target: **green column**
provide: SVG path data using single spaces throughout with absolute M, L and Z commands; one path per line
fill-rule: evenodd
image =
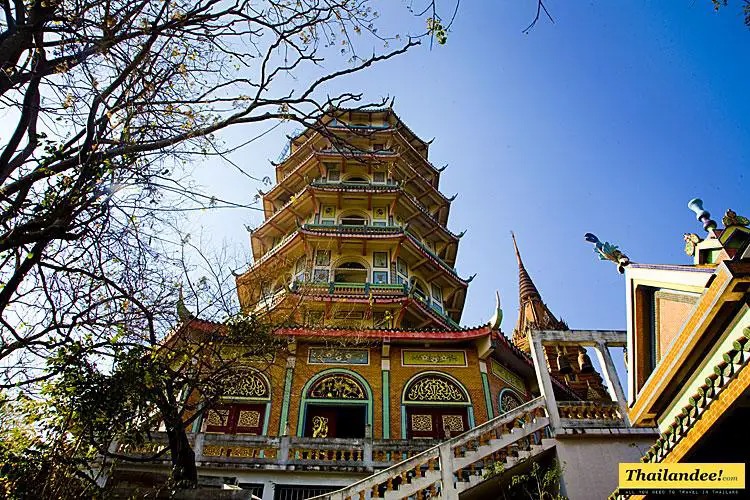
M 389 366 L 383 363 L 382 376 L 382 437 L 385 439 L 390 439 L 390 389 L 389 385 L 390 381 L 390 376 Z
M 281 412 L 279 426 L 279 431 L 278 435 L 280 436 L 285 435 L 291 395 L 291 390 L 294 366 L 296 358 L 290 357 L 287 361 L 287 366 L 285 378 Z
M 488 419 L 494 418 L 494 412 L 492 402 L 492 398 L 490 390 L 488 378 L 487 373 L 483 372 L 481 373 L 483 389 L 487 409 Z

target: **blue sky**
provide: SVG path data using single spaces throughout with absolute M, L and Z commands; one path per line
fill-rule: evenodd
M 435 165 L 450 164 L 441 179 L 441 190 L 448 195 L 460 193 L 453 205 L 449 227 L 456 232 L 468 229 L 459 250 L 457 268 L 464 277 L 478 273 L 471 285 L 462 324 L 474 325 L 486 322 L 494 311 L 494 290 L 500 290 L 505 314 L 503 329 L 510 336 L 517 316 L 517 269 L 510 236 L 514 229 L 527 268 L 551 310 L 574 328 L 625 328 L 624 281 L 611 263 L 599 262 L 582 235 L 589 231 L 620 246 L 635 262 L 690 263 L 683 251 L 682 233 L 702 231 L 685 203 L 698 195 L 717 221 L 728 207 L 750 216 L 747 192 L 750 172 L 750 32 L 742 23 L 739 1 L 715 14 L 709 0 L 670 2 L 569 2 L 547 0 L 556 24 L 542 20 L 528 35 L 521 32 L 534 15 L 534 2 L 530 1 L 463 2 L 446 47 L 421 48 L 329 87 L 328 92 L 357 91 L 372 99 L 395 95 L 395 111 L 422 138 L 436 137 L 429 154 Z M 243 224 L 257 226 L 261 221 L 259 212 L 236 210 L 205 214 L 192 222 L 217 242 L 226 240 L 230 246 L 248 248 L 248 237 Z M 246 203 L 261 186 L 235 173 L 228 164 L 213 162 L 196 168 L 197 177 L 207 190 Z M 285 125 L 232 156 L 258 178 L 273 174 L 268 159 L 276 159 L 292 126 Z M 383 26 L 400 32 L 415 28 L 400 6 L 383 13 Z M 229 145 L 254 135 L 257 129 L 236 129 L 224 136 Z

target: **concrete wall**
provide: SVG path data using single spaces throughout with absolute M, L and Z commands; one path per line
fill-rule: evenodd
M 600 437 L 573 436 L 569 438 L 558 438 L 556 446 L 557 457 L 563 469 L 563 494 L 572 500 L 598 500 L 605 499 L 614 491 L 618 484 L 618 464 L 625 462 L 639 462 L 642 455 L 654 443 L 654 436 L 646 436 L 620 434 Z

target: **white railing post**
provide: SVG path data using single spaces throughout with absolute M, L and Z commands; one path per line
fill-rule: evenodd
M 454 479 L 453 460 L 453 455 L 451 447 L 451 441 L 449 440 L 439 445 L 439 463 L 442 487 L 441 492 L 441 498 L 445 500 L 458 500 L 458 492 L 455 487 Z
M 561 427 L 561 423 L 560 418 L 550 374 L 547 370 L 547 363 L 541 338 L 536 338 L 532 331 L 530 346 L 539 387 L 541 394 L 545 399 L 548 414 L 553 432 Z
M 625 424 L 629 426 L 629 421 L 627 413 L 627 405 L 624 391 L 619 378 L 617 374 L 615 366 L 606 343 L 602 341 L 598 341 L 594 347 L 601 367 L 603 372 L 602 374 L 609 389 L 611 397 L 617 402 Z
M 279 448 L 277 459 L 277 463 L 280 465 L 286 465 L 289 459 L 290 443 L 290 438 L 287 434 L 280 437 Z
M 370 471 L 373 467 L 373 449 L 372 426 L 367 423 L 366 428 L 365 437 L 363 447 L 363 465 Z
M 193 449 L 195 456 L 195 461 L 198 462 L 202 461 L 205 435 L 202 431 L 195 434 L 195 439 Z

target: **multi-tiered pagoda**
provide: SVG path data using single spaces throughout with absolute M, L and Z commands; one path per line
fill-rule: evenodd
M 452 199 L 443 195 L 438 188 L 441 171 L 427 160 L 429 143 L 422 140 L 400 121 L 390 109 L 370 111 L 340 111 L 322 121 L 323 131 L 311 129 L 291 139 L 288 158 L 276 166 L 276 185 L 263 195 L 264 223 L 252 232 L 251 239 L 255 265 L 237 281 L 242 307 L 248 311 L 272 310 L 285 312 L 295 324 L 309 326 L 446 330 L 458 328 L 469 280 L 461 277 L 454 268 L 460 237 L 446 228 Z
M 236 280 L 242 311 L 269 319 L 288 346 L 269 360 L 243 362 L 224 397 L 194 425 L 195 449 L 201 477 L 227 478 L 266 500 L 305 498 L 346 485 L 478 426 L 531 400 L 538 391 L 537 378 L 524 339 L 530 328 L 565 329 L 549 312 L 519 259 L 521 314 L 515 335 L 521 349 L 500 332 L 501 312 L 499 305 L 490 323 L 470 328 L 459 326 L 469 281 L 454 269 L 460 238 L 446 227 L 453 197 L 447 197 L 438 190 L 441 171 L 428 161 L 429 143 L 416 136 L 390 109 L 330 110 L 315 126 L 290 139 L 289 155 L 276 166 L 276 184 L 262 196 L 265 221 L 250 234 L 254 264 Z M 575 349 L 556 359 L 548 353 L 555 391 L 560 400 L 582 399 L 567 383 L 591 369 L 590 361 Z M 207 322 L 188 317 L 182 327 L 184 331 L 212 327 Z M 368 494 L 378 495 L 394 484 L 385 481 Z M 465 479 L 482 471 L 475 467 L 456 477 Z M 413 481 L 415 471 L 402 474 L 400 481 Z M 429 469 L 427 462 L 417 469 Z

